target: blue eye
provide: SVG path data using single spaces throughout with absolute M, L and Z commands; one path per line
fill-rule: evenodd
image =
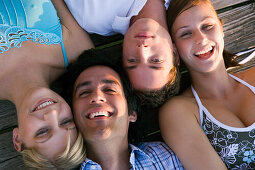
M 43 129 L 39 129 L 36 133 L 35 137 L 42 137 L 46 135 L 47 135 L 50 130 L 49 128 L 41 128 Z
M 63 126 L 68 125 L 72 123 L 73 123 L 73 119 L 71 118 L 66 118 L 68 119 L 63 119 L 65 120 L 61 121 L 60 125 Z

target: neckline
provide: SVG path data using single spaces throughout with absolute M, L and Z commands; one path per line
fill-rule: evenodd
M 220 127 L 225 129 L 234 131 L 243 132 L 250 131 L 250 130 L 255 128 L 255 122 L 249 126 L 241 128 L 239 127 L 234 127 L 224 124 L 216 119 L 211 114 L 204 106 L 201 101 L 197 93 L 192 85 L 191 86 L 192 92 L 194 96 L 199 108 L 200 124 L 202 127 L 203 119 L 203 113 L 204 113 L 209 117 L 211 121 Z M 246 82 L 233 75 L 229 74 L 230 77 L 241 83 L 248 88 L 255 94 L 255 93 L 254 89 L 251 88 L 255 86 L 252 86 Z

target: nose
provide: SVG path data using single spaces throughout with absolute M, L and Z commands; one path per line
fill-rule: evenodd
M 148 43 L 149 42 L 145 40 L 147 39 L 138 39 L 137 42 L 137 47 L 140 48 L 144 48 L 145 46 L 145 48 L 149 46 Z
M 206 35 L 202 32 L 198 30 L 197 32 L 196 30 L 195 37 L 195 43 L 198 44 L 204 45 L 206 43 L 207 39 Z
M 55 123 L 53 124 L 58 125 L 58 114 L 56 110 L 49 110 L 49 111 L 44 113 L 43 116 L 44 120 L 50 120 L 48 121 Z
M 31 115 L 37 117 L 38 119 L 45 120 L 45 118 L 48 118 L 50 116 L 56 116 L 56 117 L 58 116 L 58 112 L 57 108 L 53 107 L 55 108 L 44 108 L 43 110 L 31 113 Z
M 97 91 L 93 92 L 90 100 L 90 104 L 94 104 L 103 103 L 107 100 L 106 99 L 103 92 L 99 89 L 100 90 L 95 90 Z
M 137 54 L 139 58 L 140 62 L 141 63 L 145 63 L 147 62 L 150 55 L 150 51 L 151 49 L 148 43 L 149 42 L 145 42 L 147 41 L 142 39 L 138 41 L 137 46 Z

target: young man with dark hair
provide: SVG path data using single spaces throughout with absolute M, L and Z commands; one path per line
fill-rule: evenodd
M 82 134 L 87 148 L 87 159 L 81 164 L 81 169 L 127 169 L 184 169 L 176 156 L 171 149 L 161 142 L 153 142 L 141 143 L 137 146 L 128 143 L 128 131 L 130 122 L 135 122 L 137 118 L 136 108 L 137 109 L 136 101 L 128 79 L 126 75 L 117 63 L 112 63 L 111 59 L 103 51 L 95 50 L 85 51 L 76 63 L 70 66 L 66 78 L 66 89 L 69 90 L 67 97 L 69 96 L 72 107 L 76 125 Z

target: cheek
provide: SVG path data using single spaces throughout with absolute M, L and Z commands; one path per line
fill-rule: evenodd
M 78 135 L 77 132 L 76 127 L 74 130 L 73 128 L 70 132 L 71 142 L 71 146 L 73 146 L 73 145 L 76 140 Z
M 190 41 L 186 40 L 180 40 L 176 42 L 176 46 L 179 54 L 182 59 L 185 59 L 187 55 L 188 56 L 189 56 L 191 51 L 192 45 L 192 43 Z
M 77 101 L 73 102 L 73 112 L 74 118 L 79 120 L 81 116 L 81 113 L 83 109 L 83 104 L 79 101 L 75 100 Z

